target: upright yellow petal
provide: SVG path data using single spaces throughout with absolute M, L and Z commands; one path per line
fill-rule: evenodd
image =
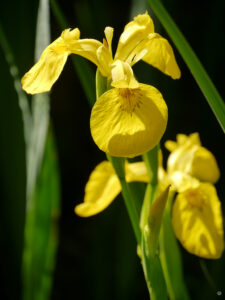
M 43 52 L 39 60 L 23 77 L 21 81 L 23 89 L 29 94 L 33 94 L 45 92 L 49 91 L 61 73 L 66 62 L 68 55 L 71 53 L 69 47 L 72 44 L 79 38 L 80 34 L 79 30 L 77 28 L 71 31 L 68 29 L 63 32 L 61 36 L 48 46 Z
M 160 92 L 156 88 L 141 83 L 139 89 L 121 89 L 115 88 L 108 91 L 99 98 L 92 109 L 90 124 L 92 136 L 95 142 L 101 150 L 113 156 L 128 157 L 132 157 L 140 155 L 152 149 L 160 140 L 166 128 L 167 120 L 167 107 Z
M 135 17 L 133 21 L 129 22 L 125 27 L 123 32 L 120 37 L 118 44 L 117 50 L 115 55 L 115 59 L 119 59 L 125 61 L 129 60 L 129 64 L 135 56 L 140 52 L 140 49 L 139 44 L 142 43 L 143 45 L 143 40 L 146 39 L 149 34 L 154 32 L 154 25 L 152 20 L 148 14 L 147 11 L 145 14 L 141 14 Z
M 165 74 L 170 76 L 174 79 L 179 79 L 181 75 L 181 73 L 176 61 L 173 51 L 173 50 L 168 41 L 160 36 L 159 34 L 154 33 L 150 35 L 149 34 L 149 39 L 148 44 L 144 46 L 146 47 L 148 51 L 146 55 L 142 58 L 146 63 L 150 64 L 158 69 Z
M 111 54 L 112 54 L 112 42 L 114 29 L 113 28 L 108 26 L 109 27 L 106 27 L 104 31 L 108 47 Z
M 139 86 L 140 85 L 134 76 L 133 71 L 129 64 L 125 62 L 118 60 L 116 60 L 112 65 L 111 76 L 112 74 L 112 79 L 111 86 L 118 88 L 122 88 L 137 89 Z
M 85 190 L 84 202 L 80 204 L 75 207 L 75 213 L 82 217 L 88 217 L 96 214 L 102 211 L 107 208 L 120 192 L 121 188 L 119 181 L 110 162 L 104 161 L 98 165 L 92 172 L 86 185 Z
M 191 188 L 177 195 L 173 206 L 172 221 L 175 233 L 176 236 L 187 251 L 198 256 L 205 258 L 211 258 L 215 259 L 221 257 L 224 247 L 223 226 L 222 221 L 221 206 L 215 189 L 213 185 L 208 183 L 202 183 L 196 188 Z

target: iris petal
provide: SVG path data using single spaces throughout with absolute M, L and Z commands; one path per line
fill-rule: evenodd
M 176 237 L 177 237 L 185 249 L 191 253 L 204 258 L 211 258 L 215 259 L 220 257 L 224 248 L 223 229 L 221 209 L 220 202 L 217 195 L 216 190 L 212 184 L 206 183 L 201 183 L 198 188 L 186 190 L 185 192 L 179 194 L 176 198 L 173 208 L 172 221 Z
M 162 72 L 170 76 L 174 79 L 176 79 L 180 78 L 181 74 L 180 70 L 176 62 L 176 61 L 172 48 L 167 40 L 161 37 L 159 34 L 154 33 L 150 35 L 149 36 L 149 40 L 147 44 L 145 46 L 148 50 L 147 54 L 142 58 L 145 62 L 157 68 Z
M 154 32 L 154 25 L 152 20 L 148 14 L 149 13 L 147 13 L 136 16 L 133 21 L 129 22 L 125 27 L 123 32 L 120 37 L 118 44 L 117 50 L 115 55 L 115 59 L 119 59 L 125 61 L 129 60 L 129 64 L 132 56 L 133 57 L 141 51 L 143 46 L 140 48 L 139 46 L 141 42 L 141 46 L 144 39 L 146 39 L 149 34 Z
M 110 162 L 104 161 L 98 165 L 91 174 L 85 188 L 85 193 L 84 202 L 80 204 L 75 207 L 75 213 L 80 216 L 84 217 L 88 217 L 96 214 L 102 211 L 111 204 L 111 203 L 121 191 L 120 183 Z
M 96 102 L 92 110 L 90 123 L 92 136 L 95 142 L 101 150 L 113 156 L 132 157 L 143 154 L 153 148 L 160 140 L 166 128 L 167 120 L 167 107 L 160 92 L 156 88 L 141 83 L 138 89 L 112 89 L 103 94 Z
M 171 154 L 169 156 L 167 164 L 167 169 L 169 174 L 172 174 L 174 172 L 179 171 L 196 178 L 201 181 L 216 183 L 220 176 L 220 171 L 218 165 L 214 156 L 211 152 L 202 146 L 198 134 L 192 134 L 189 136 L 179 134 L 177 137 L 177 143 L 171 141 L 167 141 L 166 145 L 167 149 L 172 150 Z
M 69 52 L 66 48 L 61 38 L 59 38 L 48 46 L 44 51 L 41 56 L 39 61 L 24 75 L 21 81 L 23 89 L 28 93 L 31 94 L 41 93 L 49 91 L 53 85 L 60 75 L 66 62 Z
M 33 94 L 45 92 L 49 91 L 53 85 L 60 75 L 66 62 L 67 58 L 70 53 L 69 45 L 73 45 L 75 41 L 79 38 L 80 34 L 79 30 L 77 28 L 71 31 L 68 29 L 63 31 L 62 35 L 47 47 L 43 52 L 39 60 L 23 77 L 21 81 L 23 89 L 29 94 Z
M 102 43 L 94 39 L 80 39 L 76 41 L 76 43 L 72 46 L 70 48 L 71 53 L 79 55 L 89 60 L 94 63 L 97 67 L 100 67 L 97 55 L 97 51 L 100 46 L 102 46 Z
M 213 154 L 210 151 L 203 147 L 199 147 L 195 152 L 194 154 L 191 171 L 191 175 L 197 178 L 202 181 L 208 181 L 206 182 L 216 183 L 218 180 L 220 176 L 220 171 L 215 158 Z
M 137 81 L 134 76 L 133 71 L 129 64 L 125 62 L 118 60 L 116 60 L 112 65 L 112 71 L 111 69 L 112 79 L 111 86 L 118 88 L 126 88 L 135 89 L 139 87 L 139 83 Z
M 144 182 L 148 183 L 149 182 L 149 178 L 146 166 L 144 162 L 143 161 L 141 162 L 130 163 L 126 164 L 126 169 L 125 167 L 126 173 L 126 181 L 129 182 Z

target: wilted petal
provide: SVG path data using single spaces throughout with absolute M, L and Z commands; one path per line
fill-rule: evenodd
M 21 81 L 23 89 L 29 94 L 33 94 L 45 92 L 49 91 L 61 73 L 66 62 L 67 58 L 70 53 L 70 45 L 74 43 L 79 37 L 80 33 L 77 28 L 72 31 L 68 29 L 63 32 L 61 36 L 48 46 L 43 52 L 39 60 L 23 77 Z
M 80 204 L 75 207 L 75 213 L 80 216 L 84 217 L 88 217 L 96 214 L 102 211 L 107 208 L 120 192 L 121 188 L 119 181 L 111 163 L 107 161 L 104 161 L 98 165 L 92 172 L 86 185 L 85 190 L 84 202 Z
M 176 237 L 177 237 L 185 249 L 191 253 L 204 258 L 219 258 L 222 254 L 224 247 L 223 229 L 221 207 L 216 191 L 213 185 L 208 183 L 202 183 L 196 188 L 191 188 L 182 193 L 178 194 L 178 195 L 173 206 L 172 221 Z
M 162 72 L 170 76 L 174 79 L 176 79 L 180 78 L 181 74 L 180 70 L 176 62 L 175 56 L 174 55 L 173 50 L 168 41 L 160 36 L 159 34 L 154 33 L 150 35 L 149 36 L 149 40 L 147 44 L 145 47 L 148 51 L 146 55 L 142 58 L 145 62 L 157 68 Z
M 166 128 L 167 120 L 167 107 L 160 92 L 156 88 L 141 83 L 139 89 L 119 89 L 115 88 L 108 91 L 99 98 L 95 104 L 92 110 L 90 123 L 92 136 L 95 142 L 101 150 L 113 156 L 128 157 L 132 157 L 143 154 L 153 148 L 160 140 Z

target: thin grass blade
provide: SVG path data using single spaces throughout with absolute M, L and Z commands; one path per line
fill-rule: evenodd
M 162 24 L 177 48 L 191 72 L 208 103 L 216 117 L 223 131 L 225 132 L 225 104 L 219 93 L 213 83 L 200 61 L 183 35 L 160 1 L 158 0 L 146 0 Z

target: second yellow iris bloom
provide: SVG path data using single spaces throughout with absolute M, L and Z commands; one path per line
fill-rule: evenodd
M 193 134 L 189 136 L 178 135 L 178 142 L 168 141 L 166 144 L 167 148 L 174 148 L 167 161 L 167 172 L 160 166 L 158 171 L 159 183 L 162 190 L 171 183 L 173 191 L 178 193 L 173 204 L 172 215 L 172 222 L 175 234 L 178 239 L 186 250 L 195 255 L 206 258 L 219 258 L 224 250 L 223 224 L 221 207 L 216 190 L 213 184 L 219 177 L 219 170 L 215 158 L 212 153 L 205 148 L 201 146 L 198 134 Z M 75 207 L 76 214 L 83 217 L 88 217 L 96 214 L 107 208 L 120 192 L 121 188 L 119 180 L 110 162 L 104 161 L 98 165 L 91 174 L 85 189 L 85 193 L 84 202 Z M 125 169 L 127 183 L 136 181 L 143 182 L 150 182 L 144 162 L 130 163 L 126 162 Z M 194 177 L 189 174 L 197 169 L 198 176 Z M 202 176 L 205 176 L 206 181 L 201 181 Z M 207 175 L 205 172 L 207 167 Z
M 139 83 L 136 79 L 133 73 L 132 66 L 140 60 L 142 60 L 175 79 L 180 78 L 180 71 L 175 59 L 173 51 L 168 41 L 155 32 L 153 22 L 149 15 L 146 13 L 133 18 L 135 19 L 126 25 L 123 32 L 120 37 L 115 55 L 113 58 L 112 50 L 113 28 L 109 27 L 105 27 L 105 38 L 102 43 L 94 39 L 80 39 L 80 33 L 78 28 L 71 31 L 68 29 L 63 32 L 60 37 L 47 47 L 42 54 L 39 60 L 22 79 L 22 84 L 23 88 L 27 93 L 34 94 L 49 91 L 54 83 L 58 78 L 64 66 L 68 56 L 73 53 L 84 57 L 91 61 L 96 65 L 103 76 L 106 77 L 113 88 L 104 93 L 96 102 L 92 110 L 90 124 L 92 136 L 95 142 L 101 150 L 114 156 L 129 157 L 133 157 L 144 153 L 153 148 L 160 140 L 166 128 L 167 122 L 167 107 L 160 92 L 152 86 Z

